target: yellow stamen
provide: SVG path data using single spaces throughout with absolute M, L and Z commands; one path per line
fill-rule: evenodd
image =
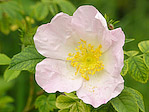
M 75 54 L 73 53 L 69 53 L 67 59 L 69 61 L 71 61 L 71 66 L 75 67 L 76 69 L 75 75 L 77 75 L 79 72 L 83 78 L 87 80 L 89 80 L 89 75 L 93 75 L 97 72 L 98 72 L 105 68 L 104 67 L 103 63 L 100 59 L 100 57 L 102 54 L 101 50 L 100 50 L 102 47 L 100 44 L 95 50 L 94 46 L 93 46 L 90 44 L 87 45 L 87 42 L 81 39 L 80 38 L 81 42 L 77 42 L 79 43 L 79 46 L 76 48 L 75 49 L 76 53 Z

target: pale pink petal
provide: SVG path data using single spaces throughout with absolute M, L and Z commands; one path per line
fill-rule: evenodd
M 97 23 L 97 26 L 99 21 L 103 27 L 104 26 L 107 30 L 107 24 L 105 19 L 102 15 L 95 7 L 87 5 L 84 6 L 81 6 L 75 11 L 73 15 L 73 19 L 72 22 L 77 25 L 85 29 L 87 30 L 85 31 L 91 31 L 95 30 L 94 27 Z
M 110 39 L 112 39 L 114 44 L 113 47 L 116 48 L 114 54 L 117 50 L 121 50 L 119 48 L 123 47 L 125 40 L 125 35 L 121 28 L 116 28 L 118 29 L 110 30 L 110 31 L 113 36 L 111 37 L 114 37 Z
M 111 30 L 110 31 L 111 37 L 109 34 L 109 36 L 112 40 L 111 46 L 110 47 L 107 51 L 102 54 L 101 59 L 103 62 L 105 70 L 107 70 L 107 72 L 111 73 L 115 71 L 115 69 L 119 70 L 119 72 L 122 70 L 124 62 L 123 63 L 124 59 L 123 46 L 124 45 L 125 37 L 124 33 L 122 32 L 121 28 L 117 28 L 119 29 Z
M 82 83 L 82 77 L 79 75 L 76 76 L 75 73 L 75 69 L 71 67 L 70 68 L 70 64 L 64 61 L 59 60 L 55 60 L 48 58 L 46 58 L 41 62 L 37 64 L 36 69 L 35 77 L 36 81 L 40 87 L 44 89 L 45 91 L 49 93 L 53 93 L 57 91 L 64 92 L 69 92 L 67 93 L 78 90 L 81 87 Z
M 116 75 L 116 77 L 114 77 L 110 74 L 103 70 L 99 72 L 92 76 L 91 75 L 89 81 L 84 80 L 83 85 L 77 92 L 77 96 L 85 102 L 85 103 L 90 104 L 95 108 L 96 108 L 103 104 L 107 103 L 110 99 L 115 97 L 119 94 L 120 94 L 124 87 L 124 83 L 123 79 L 119 73 L 114 75 Z M 117 73 L 116 70 L 115 73 Z
M 105 30 L 107 29 L 103 30 L 103 35 L 100 37 L 98 37 L 99 43 L 99 44 L 103 45 L 102 46 L 101 50 L 103 54 L 105 52 L 111 47 L 112 43 L 112 38 L 111 40 L 112 36 L 110 32 L 110 30 Z
M 63 52 L 65 52 L 65 45 L 64 45 L 66 41 L 71 35 L 71 30 L 72 32 L 71 25 L 71 16 L 68 15 L 63 13 L 59 13 L 54 17 L 50 23 L 42 25 L 38 28 L 36 33 L 34 37 L 34 39 L 35 45 L 39 53 L 46 57 L 48 57 L 58 59 L 65 59 L 68 54 Z
M 124 59 L 123 46 L 125 41 L 125 37 L 124 33 L 121 28 L 116 28 L 118 29 L 111 30 L 111 32 L 113 36 L 114 37 L 115 37 L 113 40 L 113 45 L 111 47 L 113 54 L 115 54 L 116 59 L 117 61 L 116 66 L 121 72 L 121 70 L 123 67 L 124 63 Z

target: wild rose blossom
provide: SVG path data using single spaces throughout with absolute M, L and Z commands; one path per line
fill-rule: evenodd
M 115 97 L 120 94 L 124 87 L 124 81 L 120 73 L 122 69 L 124 57 L 122 48 L 124 44 L 125 36 L 121 28 L 118 28 L 113 30 L 109 30 L 105 18 L 101 14 L 95 7 L 91 6 L 80 6 L 72 16 L 62 13 L 57 14 L 51 21 L 50 23 L 42 25 L 38 28 L 34 38 L 35 45 L 39 53 L 46 57 L 43 61 L 37 64 L 36 69 L 35 78 L 39 86 L 49 93 L 53 93 L 57 91 L 70 93 L 69 92 L 76 91 L 78 98 L 82 99 L 85 103 L 90 104 L 96 108 L 101 105 L 107 103 L 111 99 Z

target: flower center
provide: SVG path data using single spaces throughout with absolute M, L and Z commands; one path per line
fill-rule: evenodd
M 103 63 L 100 59 L 100 57 L 102 54 L 101 50 L 100 50 L 102 46 L 100 45 L 95 49 L 91 44 L 87 44 L 85 40 L 80 39 L 81 41 L 79 42 L 79 46 L 76 48 L 75 49 L 76 53 L 69 53 L 68 56 L 70 56 L 66 59 L 70 61 L 71 61 L 71 66 L 75 67 L 76 69 L 75 75 L 77 75 L 79 72 L 83 78 L 87 80 L 89 80 L 89 75 L 94 75 L 96 71 L 100 71 L 105 68 L 104 67 Z

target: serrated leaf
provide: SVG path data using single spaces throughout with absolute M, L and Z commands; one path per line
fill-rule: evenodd
M 139 48 L 142 53 L 146 53 L 149 52 L 149 40 L 145 41 L 141 41 L 138 45 Z
M 81 101 L 80 102 L 76 101 L 75 105 L 74 103 L 73 105 L 70 109 L 70 112 L 90 112 L 90 110 L 89 106 L 88 106 L 84 103 Z
M 35 102 L 35 108 L 38 108 L 39 110 L 39 112 L 46 112 L 53 111 L 53 109 L 56 109 L 55 102 L 56 98 L 55 94 L 51 94 L 47 97 L 44 95 L 42 95 L 38 97 L 37 98 Z
M 53 111 L 53 109 L 57 109 L 56 104 L 56 94 L 50 94 L 47 99 L 50 111 Z
M 128 43 L 134 41 L 136 39 L 125 39 L 125 43 Z
M 0 52 L 0 65 L 6 65 L 10 64 L 11 60 L 9 57 L 4 54 L 1 54 Z
M 34 6 L 34 10 L 35 16 L 38 21 L 40 21 L 46 18 L 49 12 L 47 4 L 40 2 L 38 3 Z
M 95 108 L 91 111 L 94 112 L 117 112 L 113 107 L 111 104 L 112 103 L 106 103 L 108 104 L 104 104 L 99 107 L 96 109 Z
M 35 102 L 35 108 L 38 108 L 39 110 L 39 112 L 49 112 L 49 108 L 46 100 L 47 100 L 47 97 L 44 95 L 42 95 L 38 97 L 37 98 Z
M 7 81 L 7 82 L 12 80 L 18 77 L 21 71 L 19 71 L 11 70 L 7 68 L 4 73 L 4 80 Z
M 76 101 L 73 99 L 64 95 L 61 95 L 57 97 L 56 102 L 56 107 L 60 109 L 63 109 L 70 108 Z
M 130 57 L 137 55 L 139 52 L 140 51 L 126 51 L 123 53 Z
M 121 112 L 139 112 L 139 107 L 138 109 L 137 103 L 133 96 L 128 92 L 124 89 L 121 94 L 117 97 L 113 99 L 110 101 L 113 106 L 114 107 L 116 111 Z
M 58 112 L 70 112 L 70 109 L 61 109 L 63 110 L 59 110 Z
M 79 103 L 78 105 L 79 101 L 78 103 L 76 102 L 77 103 L 73 104 L 72 108 L 70 108 L 70 112 L 83 112 L 84 108 L 82 111 L 82 107 L 80 107 Z
M 131 93 L 134 97 L 136 101 L 138 106 L 142 112 L 145 112 L 144 102 L 143 101 L 143 97 L 141 93 L 136 90 L 135 90 L 131 88 L 125 87 L 127 91 Z
M 145 53 L 144 55 L 143 53 L 143 58 L 145 63 L 149 70 L 149 53 Z
M 25 48 L 24 49 L 23 51 L 14 56 L 13 56 L 12 60 L 10 64 L 10 69 L 13 70 L 27 70 L 33 72 L 34 72 L 36 64 L 43 60 L 44 58 L 43 56 L 38 53 L 34 46 L 31 45 Z
M 125 76 L 127 74 L 128 68 L 128 61 L 126 59 L 124 62 L 124 65 L 120 74 L 123 76 Z
M 62 110 L 59 112 L 66 112 L 64 111 L 69 112 L 90 112 L 90 107 L 83 102 L 84 101 L 80 101 L 77 99 L 78 100 L 74 99 L 74 95 L 70 94 L 67 93 L 68 96 L 62 95 L 58 96 L 56 102 L 56 106 L 60 109 Z
M 78 109 L 83 110 L 80 112 L 85 112 L 83 111 L 87 112 L 90 112 L 91 110 L 90 105 L 85 104 L 81 99 L 79 103 L 80 107 L 79 105 L 80 108 Z
M 148 72 L 149 74 L 148 70 L 149 71 L 144 62 L 142 58 L 135 56 L 128 59 L 128 69 L 129 67 L 128 72 L 136 81 L 138 81 L 142 83 L 146 83 L 148 79 Z
M 55 0 L 55 1 L 60 7 L 62 12 L 63 11 L 65 13 L 70 14 L 68 15 L 72 15 L 76 9 L 74 5 L 69 1 L 65 0 Z

